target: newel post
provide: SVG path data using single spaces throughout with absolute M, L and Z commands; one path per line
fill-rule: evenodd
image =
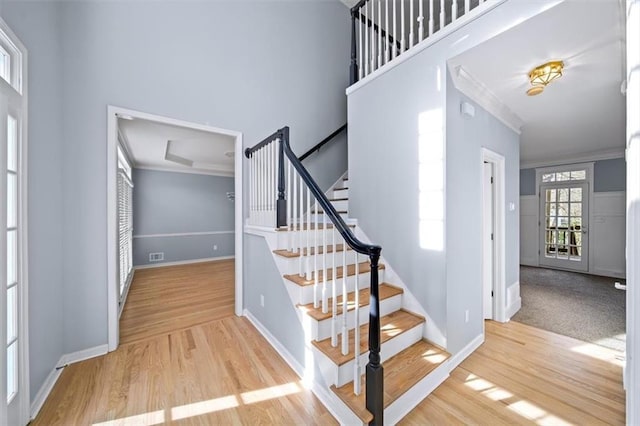
M 366 409 L 373 414 L 373 420 L 370 425 L 383 425 L 383 413 L 384 409 L 383 390 L 383 368 L 380 362 L 380 321 L 378 265 L 380 254 L 380 250 L 370 254 L 370 275 L 371 279 L 370 288 L 370 309 L 369 332 L 369 362 L 366 367 Z
M 285 139 L 288 144 L 289 132 L 289 127 L 285 127 L 280 130 L 280 134 L 278 150 L 278 174 L 277 191 L 278 191 L 276 207 L 276 222 L 277 227 L 287 226 L 287 201 L 285 198 L 285 184 L 284 161 L 284 147 Z

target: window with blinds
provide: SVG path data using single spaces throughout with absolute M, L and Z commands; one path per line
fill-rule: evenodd
M 132 257 L 133 226 L 132 201 L 133 184 L 131 180 L 128 164 L 119 158 L 118 165 L 117 182 L 117 196 L 118 244 L 119 268 L 119 286 L 120 298 L 122 298 L 126 287 L 131 279 L 133 266 Z M 119 157 L 121 153 L 119 148 Z

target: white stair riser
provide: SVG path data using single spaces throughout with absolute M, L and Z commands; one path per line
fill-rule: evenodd
M 349 196 L 349 189 L 340 189 L 334 188 L 330 193 L 329 198 L 333 199 L 338 198 L 348 198 Z
M 315 270 L 323 270 L 325 267 L 331 269 L 334 265 L 334 257 L 333 253 L 328 253 L 325 255 L 321 254 L 317 255 L 288 258 L 281 256 L 277 256 L 276 261 L 278 267 L 282 274 L 294 274 L 299 273 L 300 263 L 302 263 L 303 272 L 306 273 L 308 266 L 312 272 Z M 347 250 L 346 255 L 346 260 L 347 264 L 355 264 L 356 255 L 353 250 Z M 335 253 L 335 262 L 336 266 L 341 267 L 343 266 L 343 251 L 339 251 Z M 358 257 L 359 263 L 369 260 L 365 256 L 359 255 Z
M 340 366 L 336 365 L 332 360 L 314 346 L 313 347 L 314 357 L 323 376 L 329 385 L 335 385 L 339 387 L 354 380 L 354 359 Z M 422 339 L 423 323 L 421 323 L 399 335 L 383 343 L 380 351 L 381 362 L 383 362 L 415 343 Z M 368 362 L 369 353 L 368 348 L 359 356 L 360 368 L 360 374 L 364 374 L 366 365 Z M 339 334 L 338 339 L 338 345 L 341 345 L 341 337 Z M 354 344 L 350 340 L 350 348 Z
M 331 326 L 332 318 L 325 319 L 320 321 L 310 318 L 312 338 L 317 341 L 318 341 L 331 337 Z M 400 294 L 380 301 L 380 315 L 383 316 L 387 315 L 400 309 L 402 305 L 402 295 Z M 359 313 L 360 320 L 359 323 L 361 325 L 369 323 L 369 305 L 365 305 L 360 308 Z M 355 310 L 350 310 L 347 315 L 347 322 L 349 330 L 355 328 Z M 342 315 L 337 316 L 337 318 L 340 329 L 342 325 Z
M 326 244 L 329 245 L 333 245 L 333 237 L 335 233 L 335 244 L 343 244 L 343 239 L 337 230 L 333 228 L 327 228 L 329 229 L 286 231 L 281 231 L 277 232 L 277 238 L 278 249 L 287 249 L 291 247 L 296 248 L 300 246 L 306 249 L 307 245 L 307 234 L 309 234 L 309 243 L 311 247 L 318 246 L 322 246 L 323 242 L 323 233 L 325 234 Z
M 298 287 L 295 291 L 296 297 L 296 303 L 302 305 L 314 302 L 313 301 L 314 285 L 300 286 L 286 279 L 283 279 L 289 284 Z M 359 289 L 369 288 L 370 284 L 370 274 L 366 273 L 359 276 Z M 355 276 L 349 276 L 347 279 L 347 292 L 351 292 L 354 291 L 355 285 Z M 336 283 L 336 293 L 341 296 L 342 293 L 342 278 L 339 278 Z M 332 280 L 328 280 L 326 286 L 327 298 L 331 297 L 332 293 Z M 322 291 L 323 283 L 319 281 L 317 290 L 318 294 L 318 300 L 320 301 L 322 297 Z M 384 282 L 384 270 L 379 270 L 379 281 Z
M 348 200 L 339 200 L 330 202 L 337 211 L 348 210 Z M 314 206 L 313 211 L 322 210 L 322 209 L 319 205 L 315 205 L 317 206 Z M 348 198 L 345 196 L 341 197 L 336 197 L 339 198 Z
M 321 224 L 325 223 L 325 219 L 327 223 L 331 223 L 331 220 L 329 216 L 324 214 L 313 214 L 312 217 L 312 222 L 316 223 Z M 348 219 L 349 216 L 348 213 L 339 213 L 339 216 L 344 220 Z M 326 219 L 325 218 L 326 215 Z

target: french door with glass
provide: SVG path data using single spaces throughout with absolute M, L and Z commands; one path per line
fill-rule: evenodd
M 556 182 L 558 183 L 542 184 L 540 188 L 540 250 L 539 265 L 572 270 L 588 271 L 588 183 L 568 182 Z

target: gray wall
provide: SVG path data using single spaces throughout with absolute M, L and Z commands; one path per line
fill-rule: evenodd
M 35 394 L 61 354 L 69 353 L 107 343 L 106 164 L 107 104 L 243 132 L 245 146 L 251 146 L 282 125 L 290 125 L 294 151 L 303 152 L 345 122 L 346 108 L 344 90 L 348 82 L 349 12 L 338 0 L 322 2 L 262 1 L 248 2 L 6 2 L 2 8 L 3 16 L 30 48 L 30 202 L 30 229 L 32 253 L 31 296 L 32 390 Z
M 447 285 L 447 311 L 448 347 L 455 351 L 461 349 L 472 339 L 482 332 L 482 321 L 476 321 L 483 318 L 482 280 L 482 187 L 483 163 L 481 159 L 481 148 L 485 147 L 505 158 L 505 258 L 505 284 L 507 288 L 519 281 L 519 215 L 517 211 L 508 211 L 509 202 L 519 204 L 519 135 L 498 120 L 457 90 L 447 73 L 447 110 L 446 213 Z M 463 101 L 475 106 L 475 116 L 471 118 L 462 117 L 459 107 Z M 465 309 L 469 309 L 470 323 L 465 325 Z M 507 293 L 500 303 L 505 306 Z
M 29 296 L 30 392 L 32 400 L 47 376 L 65 351 L 64 345 L 63 314 L 65 306 L 65 292 L 62 270 L 63 257 L 62 228 L 62 115 L 60 103 L 62 97 L 60 57 L 59 20 L 58 6 L 53 3 L 38 4 L 25 1 L 19 9 L 5 4 L 2 8 L 2 17 L 25 45 L 28 50 L 28 168 L 29 286 Z
M 594 162 L 594 192 L 626 191 L 626 163 L 624 158 L 615 158 L 617 159 L 599 160 Z M 535 168 L 520 169 L 520 196 L 535 195 L 536 185 L 535 179 L 536 175 Z
M 228 200 L 226 194 L 234 190 L 234 178 L 217 176 L 134 169 L 133 174 L 134 189 L 133 194 L 133 223 L 134 229 L 133 260 L 135 266 L 149 264 L 149 252 L 164 252 L 164 262 L 200 259 L 234 255 L 234 202 Z M 214 232 L 223 232 L 233 231 L 229 233 L 206 235 L 150 237 L 148 235 Z M 215 244 L 218 250 L 212 250 Z

